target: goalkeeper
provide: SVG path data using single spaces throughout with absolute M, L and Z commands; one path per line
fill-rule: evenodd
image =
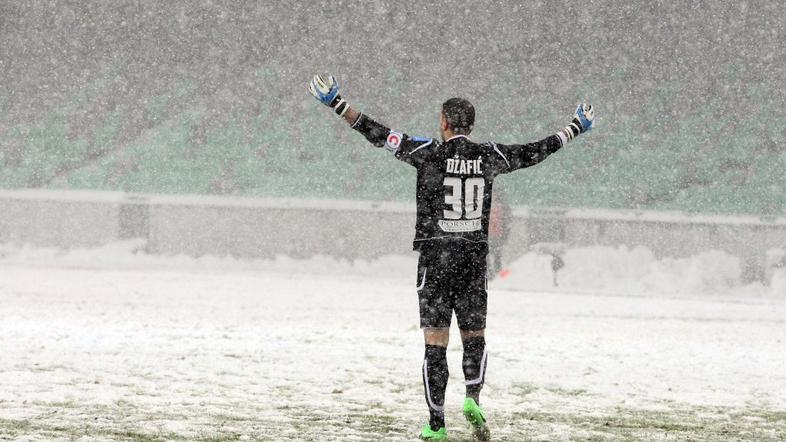
M 420 433 L 421 439 L 435 441 L 447 440 L 444 411 L 445 392 L 448 380 L 446 353 L 452 316 L 455 311 L 463 347 L 463 371 L 466 387 L 463 413 L 478 440 L 489 440 L 490 432 L 479 398 L 485 379 L 488 356 L 485 339 L 487 304 L 486 260 L 488 252 L 488 233 L 493 181 L 497 176 L 535 165 L 593 127 L 594 115 L 592 107 L 586 104 L 579 105 L 570 124 L 550 136 L 532 143 L 507 145 L 492 142 L 478 143 L 469 138 L 475 122 L 475 110 L 470 102 L 461 98 L 452 98 L 443 103 L 440 118 L 441 139 L 412 136 L 384 126 L 350 106 L 339 93 L 339 87 L 334 77 L 324 77 L 316 75 L 309 84 L 310 94 L 329 107 L 376 147 L 383 147 L 397 159 L 417 168 L 416 197 L 417 214 L 413 247 L 419 254 L 416 285 L 419 300 L 420 322 L 425 341 L 425 353 L 422 371 L 425 397 L 431 417 Z

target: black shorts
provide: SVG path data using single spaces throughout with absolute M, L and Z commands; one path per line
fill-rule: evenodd
M 422 328 L 441 328 L 450 326 L 454 310 L 461 330 L 481 330 L 486 328 L 487 302 L 486 262 L 487 248 L 485 244 L 476 244 L 463 242 L 448 247 L 436 246 L 421 249 L 418 266 L 417 285 L 420 308 L 420 320 Z

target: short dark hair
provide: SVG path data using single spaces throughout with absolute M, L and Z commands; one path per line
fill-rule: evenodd
M 449 128 L 455 133 L 460 134 L 468 135 L 471 131 L 473 127 L 475 119 L 475 110 L 473 106 L 468 100 L 461 98 L 451 98 L 443 103 L 442 110 L 447 122 Z

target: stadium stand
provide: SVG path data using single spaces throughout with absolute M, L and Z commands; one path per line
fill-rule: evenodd
M 316 7 L 310 2 L 215 2 L 201 4 L 177 0 L 168 2 L 63 2 L 55 9 L 43 3 L 6 2 L 0 5 L 0 148 L 0 188 L 118 189 L 133 192 L 322 197 L 388 200 L 408 200 L 413 193 L 413 171 L 372 148 L 310 100 L 304 85 L 316 69 L 337 74 L 351 102 L 391 126 L 414 134 L 435 136 L 440 102 L 453 95 L 465 96 L 476 104 L 479 119 L 473 138 L 513 143 L 542 137 L 564 124 L 576 102 L 588 97 L 598 107 L 598 127 L 588 138 L 557 154 L 557 159 L 504 179 L 512 205 L 623 208 L 786 215 L 786 151 L 784 147 L 786 63 L 773 49 L 774 42 L 786 41 L 778 2 L 699 2 L 595 1 L 598 14 L 586 15 L 572 2 L 500 2 L 482 9 L 446 8 L 440 3 L 423 2 L 403 9 L 395 2 L 325 2 Z M 454 23 L 467 23 L 458 34 Z

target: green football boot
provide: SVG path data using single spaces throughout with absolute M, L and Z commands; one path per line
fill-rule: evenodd
M 420 439 L 427 441 L 448 441 L 447 432 L 445 427 L 441 428 L 437 431 L 432 430 L 428 422 L 423 428 L 420 435 Z
M 472 427 L 474 432 L 474 435 L 477 440 L 485 442 L 490 440 L 490 431 L 486 419 L 484 411 L 480 407 L 473 398 L 466 398 L 463 407 L 463 414 Z

